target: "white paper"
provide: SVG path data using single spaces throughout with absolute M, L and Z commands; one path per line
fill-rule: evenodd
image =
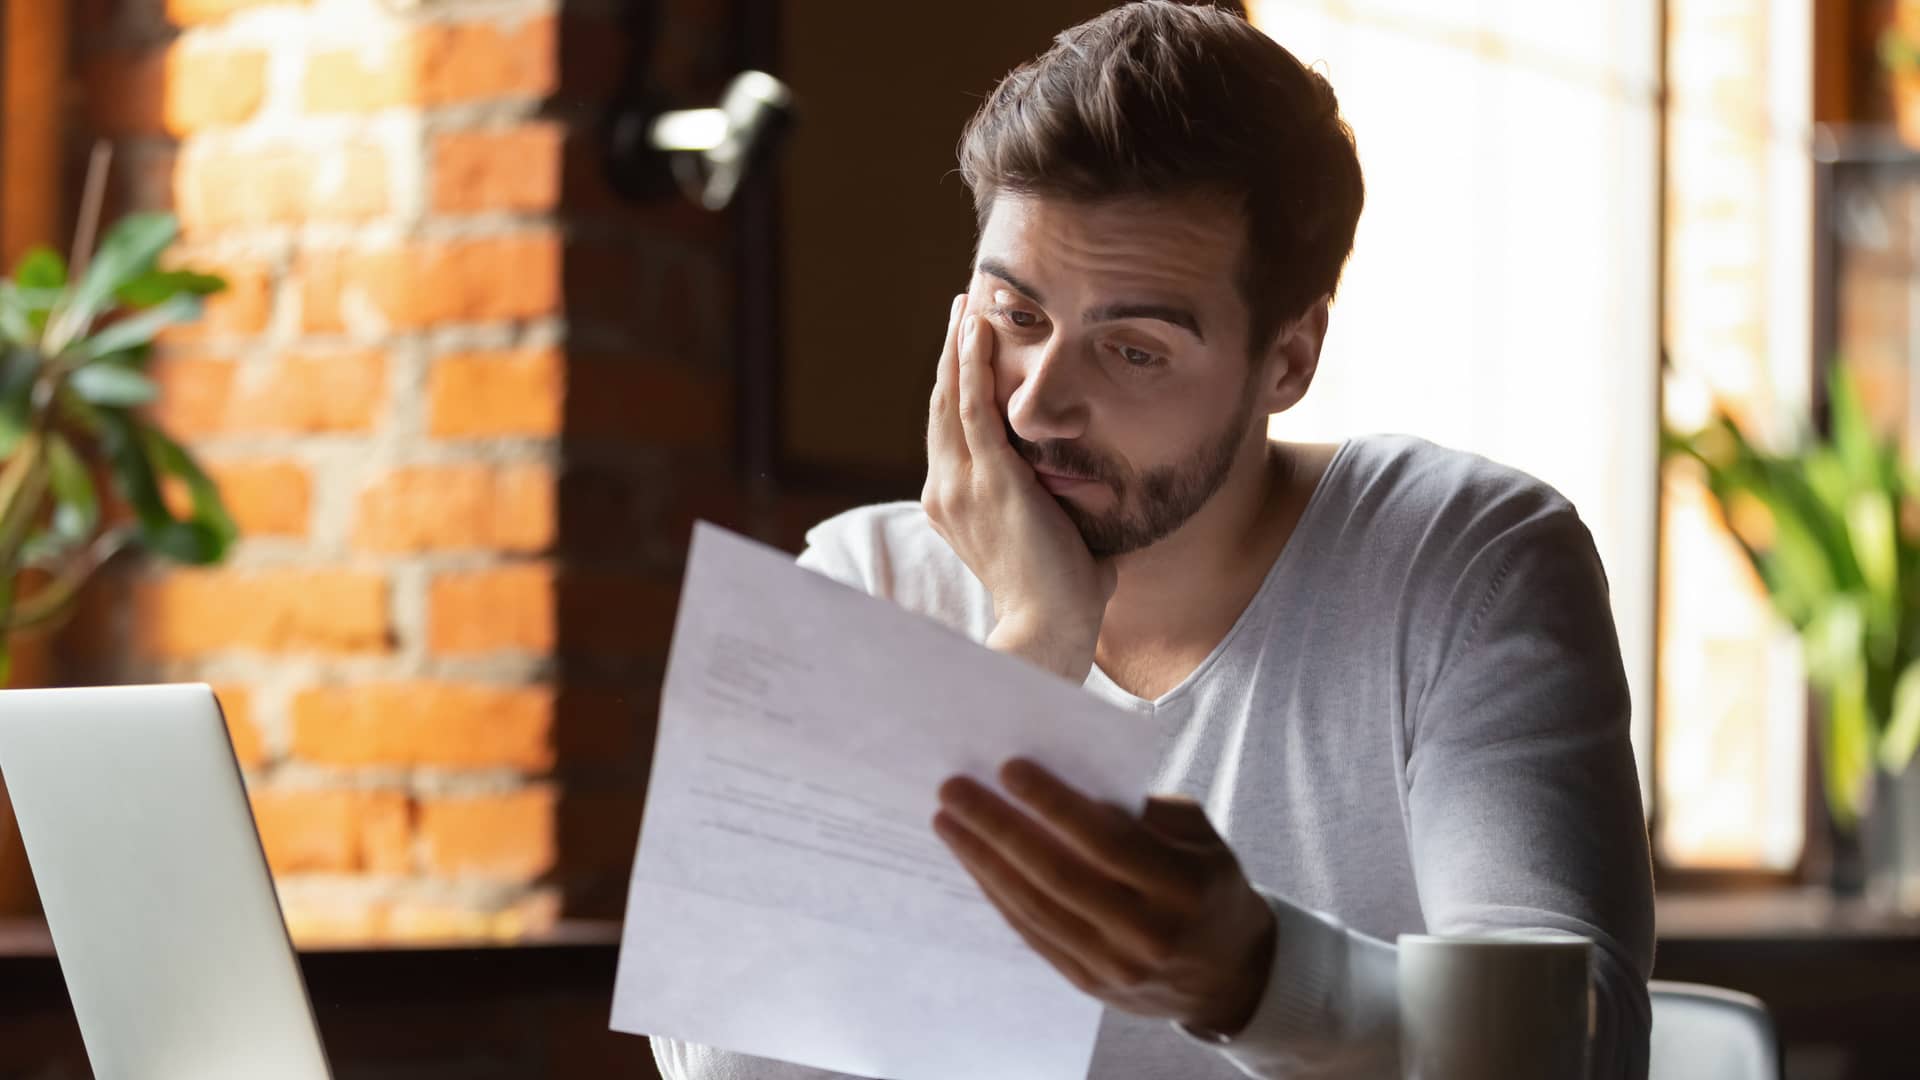
M 1088 1068 L 1102 1008 L 1056 973 L 1009 929 L 931 829 L 940 782 L 959 772 L 990 783 L 1005 759 L 1026 755 L 1094 798 L 1139 806 L 1162 741 L 1150 721 L 900 608 L 798 567 L 788 556 L 703 523 L 696 528 L 665 682 L 643 828 L 632 877 L 611 1026 L 857 1075 L 903 1080 L 1082 1080 Z

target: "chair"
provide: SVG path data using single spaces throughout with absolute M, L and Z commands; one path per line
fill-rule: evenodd
M 1747 994 L 1696 984 L 1655 981 L 1650 984 L 1652 1019 L 1649 1080 L 1782 1080 L 1780 1056 L 1772 1021 L 1762 1001 Z

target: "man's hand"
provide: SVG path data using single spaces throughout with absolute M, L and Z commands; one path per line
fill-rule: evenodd
M 1111 562 L 1093 558 L 1072 522 L 1006 438 L 1005 423 L 997 405 L 993 367 L 994 335 L 981 318 L 966 311 L 966 296 L 956 297 L 931 399 L 928 432 L 929 469 L 921 501 L 932 524 L 992 595 L 997 625 L 986 644 L 1017 655 L 1077 683 L 1083 682 L 1091 668 L 1105 607 L 1117 583 Z
M 1243 875 L 1236 858 L 1192 800 L 1155 797 L 1138 820 L 1117 807 L 1089 799 L 1031 762 L 1016 759 L 1003 767 L 1000 781 L 1040 819 L 1024 813 L 978 782 L 958 776 L 942 784 L 935 829 L 1013 928 L 1075 986 L 1107 1004 L 1137 1015 L 1174 1020 L 1205 1031 L 1233 1034 L 1245 1027 L 1265 990 L 1277 932 L 1272 912 Z

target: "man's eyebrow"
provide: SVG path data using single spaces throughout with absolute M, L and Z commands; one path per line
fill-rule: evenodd
M 1149 319 L 1161 321 L 1186 330 L 1198 341 L 1204 345 L 1205 340 L 1196 316 L 1189 310 L 1176 306 L 1146 303 L 1118 303 L 1096 308 L 1085 313 L 1083 321 L 1088 324 L 1127 319 Z
M 976 265 L 977 271 L 999 278 L 1013 287 L 1035 303 L 1044 306 L 1044 302 L 1038 290 L 1018 278 L 1003 262 L 990 257 L 979 259 Z
M 1084 315 L 1083 322 L 1090 325 L 1110 321 L 1138 318 L 1162 321 L 1188 331 L 1198 341 L 1204 344 L 1205 339 L 1197 318 L 1190 310 L 1178 306 L 1148 303 L 1116 303 L 1093 309 Z M 1002 261 L 989 257 L 979 259 L 976 265 L 977 272 L 997 277 L 1013 287 L 1035 303 L 1045 305 L 1038 290 L 1021 280 Z

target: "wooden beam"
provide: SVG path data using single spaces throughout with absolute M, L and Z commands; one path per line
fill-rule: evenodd
M 60 248 L 59 235 L 63 214 L 61 175 L 69 5 L 63 0 L 4 0 L 4 20 L 0 24 L 0 73 L 0 178 L 0 267 L 10 269 L 25 250 L 40 243 Z
M 1807 0 L 1813 8 L 1814 43 L 1813 70 L 1813 118 L 1816 123 L 1845 124 L 1858 119 L 1853 99 L 1856 71 L 1854 0 Z

